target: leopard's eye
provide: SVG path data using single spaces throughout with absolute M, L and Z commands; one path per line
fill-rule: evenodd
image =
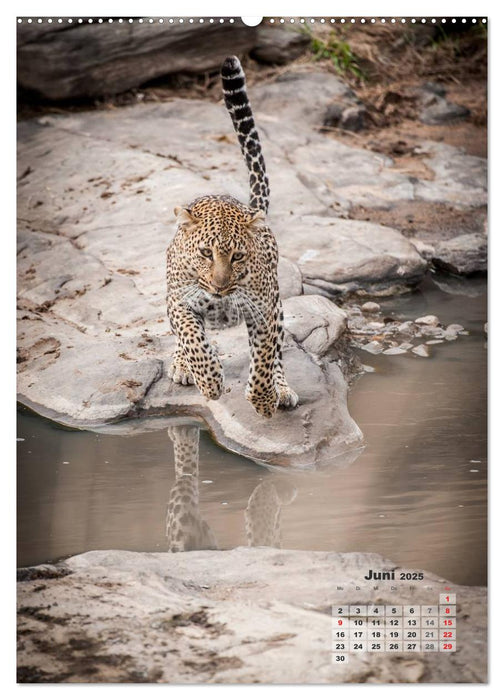
M 206 258 L 212 259 L 213 255 L 212 250 L 209 248 L 201 248 L 200 251 L 201 255 Z
M 235 252 L 232 257 L 232 262 L 244 260 L 245 254 L 244 252 Z

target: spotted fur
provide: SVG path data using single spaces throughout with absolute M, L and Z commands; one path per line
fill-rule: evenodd
M 249 336 L 250 366 L 246 396 L 258 414 L 270 418 L 278 407 L 294 408 L 299 398 L 286 382 L 282 362 L 283 320 L 277 277 L 278 253 L 277 243 L 265 220 L 269 199 L 269 187 L 259 140 L 245 89 L 245 80 L 238 58 L 232 57 L 225 60 L 221 71 L 226 103 L 235 127 L 250 175 L 250 200 L 248 206 L 227 195 L 210 195 L 198 198 L 187 206 L 174 209 L 178 220 L 177 232 L 167 252 L 167 307 L 171 326 L 178 339 L 178 345 L 168 374 L 175 383 L 194 384 L 207 399 L 218 399 L 222 393 L 224 380 L 222 367 L 215 349 L 205 335 L 205 325 L 215 328 L 233 325 L 245 320 Z

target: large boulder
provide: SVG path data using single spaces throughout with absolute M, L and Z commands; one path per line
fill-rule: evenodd
M 198 73 L 218 69 L 224 56 L 246 53 L 257 45 L 257 28 L 245 26 L 238 18 L 234 23 L 174 23 L 149 23 L 147 19 L 141 24 L 137 18 L 134 22 L 88 23 L 64 25 L 65 31 L 57 23 L 35 26 L 26 24 L 18 25 L 18 81 L 23 88 L 32 90 L 52 100 L 109 95 L 130 89 L 159 76 L 178 73 Z
M 303 216 L 284 225 L 279 224 L 277 230 L 280 248 L 283 254 L 295 261 L 299 266 L 308 289 L 315 288 L 335 294 L 363 289 L 376 294 L 389 294 L 413 286 L 423 278 L 426 270 L 426 263 L 411 243 L 395 229 L 368 222 L 316 216 Z M 317 235 L 310 235 L 313 230 Z
M 188 17 L 182 22 L 165 20 L 161 23 L 149 19 L 118 22 L 74 22 L 30 24 L 24 22 L 18 25 L 17 78 L 22 87 L 52 100 L 57 100 L 108 96 L 139 86 L 155 78 L 179 74 L 197 74 L 218 70 L 225 56 L 251 54 L 257 61 L 274 64 L 283 64 L 295 59 L 305 51 L 310 39 L 306 34 L 290 29 L 275 27 L 248 27 L 238 17 L 223 21 L 189 22 Z
M 324 355 L 336 342 L 343 334 L 346 329 L 346 313 L 330 301 L 322 296 L 314 295 L 293 297 L 284 301 L 283 305 L 286 330 L 291 334 L 295 341 L 307 351 L 319 357 Z

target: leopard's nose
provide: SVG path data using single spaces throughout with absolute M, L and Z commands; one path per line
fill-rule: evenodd
M 227 290 L 228 284 L 226 283 L 218 283 L 214 282 L 212 282 L 212 287 L 215 294 L 221 294 Z

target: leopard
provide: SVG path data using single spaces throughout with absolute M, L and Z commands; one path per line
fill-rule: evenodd
M 202 516 L 200 509 L 199 477 L 199 456 L 200 426 L 189 424 L 179 424 L 168 427 L 167 434 L 173 444 L 175 477 L 175 481 L 170 490 L 166 513 L 166 535 L 168 552 L 178 552 L 218 549 L 218 543 L 212 528 Z M 277 548 L 282 547 L 281 518 L 282 508 L 291 504 L 297 495 L 297 489 L 289 479 L 276 477 L 261 480 L 250 494 L 244 514 L 247 547 L 267 546 Z
M 199 196 L 187 205 L 174 207 L 178 226 L 167 252 L 167 312 L 172 332 L 177 338 L 177 345 L 167 375 L 175 384 L 194 385 L 207 400 L 218 400 L 224 392 L 224 371 L 216 348 L 209 340 L 206 331 L 235 326 L 244 322 L 247 329 L 250 362 L 245 397 L 259 416 L 271 418 L 279 408 L 295 409 L 300 399 L 286 380 L 283 364 L 284 321 L 278 282 L 278 244 L 266 220 L 269 206 L 270 188 L 261 146 L 246 88 L 245 75 L 238 57 L 231 56 L 222 61 L 221 74 L 224 102 L 235 130 L 249 175 L 249 201 L 247 205 L 227 194 Z

